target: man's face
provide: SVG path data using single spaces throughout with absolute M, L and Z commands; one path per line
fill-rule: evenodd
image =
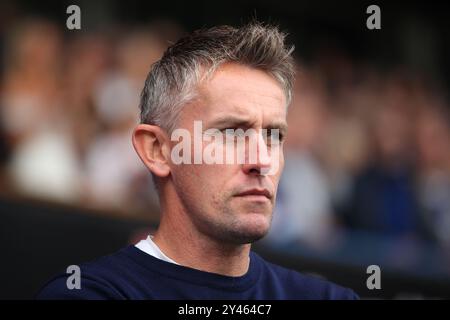
M 209 129 L 223 130 L 228 129 L 254 129 L 259 135 L 251 136 L 257 147 L 257 162 L 249 163 L 249 139 L 245 145 L 245 163 L 205 164 L 177 164 L 171 163 L 171 181 L 179 198 L 169 200 L 180 201 L 195 228 L 200 232 L 210 237 L 224 242 L 241 244 L 253 242 L 263 237 L 269 231 L 279 178 L 284 164 L 282 145 L 286 129 L 286 100 L 284 92 L 276 80 L 262 71 L 235 64 L 225 64 L 218 68 L 209 80 L 204 82 L 199 89 L 200 97 L 198 101 L 183 108 L 177 127 L 187 129 L 192 137 L 192 150 L 194 150 L 194 121 L 201 121 L 203 132 Z M 269 134 L 271 129 L 279 129 L 281 142 L 277 145 L 274 140 L 264 140 L 260 130 L 266 128 Z M 269 175 L 262 175 L 261 170 L 267 170 L 271 167 L 278 168 Z M 213 139 L 209 141 L 201 141 L 201 150 L 217 140 Z M 264 160 L 261 153 L 268 155 Z M 228 134 L 223 133 L 224 141 Z M 239 152 L 235 146 L 235 155 Z M 173 146 L 178 142 L 173 142 Z

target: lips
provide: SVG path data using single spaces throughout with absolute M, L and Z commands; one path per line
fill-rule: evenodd
M 273 198 L 272 197 L 272 193 L 267 189 L 251 189 L 247 190 L 236 195 L 239 197 L 252 196 L 263 196 L 269 199 Z

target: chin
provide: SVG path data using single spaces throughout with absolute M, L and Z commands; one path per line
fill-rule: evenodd
M 237 226 L 230 232 L 232 236 L 233 241 L 237 243 L 242 244 L 252 243 L 257 241 L 266 236 L 270 228 L 270 219 L 266 216 L 260 213 L 256 214 L 250 214 L 246 217 L 245 221 L 241 221 L 239 226 Z
M 250 244 L 255 242 L 265 237 L 268 232 L 269 231 L 264 231 L 266 232 L 238 232 L 233 234 L 232 242 L 236 243 L 237 244 Z

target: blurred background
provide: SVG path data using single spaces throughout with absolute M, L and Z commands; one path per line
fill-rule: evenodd
M 151 64 L 159 58 L 167 47 L 186 32 L 219 24 L 239 25 L 253 18 L 276 24 L 289 33 L 288 41 L 296 45 L 295 57 L 298 69 L 293 102 L 289 112 L 289 134 L 285 149 L 286 165 L 280 184 L 272 231 L 254 248 L 267 259 L 301 271 L 318 275 L 352 288 L 364 298 L 407 299 L 450 298 L 450 58 L 450 3 L 436 1 L 354 2 L 265 0 L 215 1 L 30 1 L 0 1 L 0 299 L 31 298 L 50 276 L 74 264 L 112 252 L 143 237 L 157 226 L 159 213 L 157 197 L 149 175 L 132 148 L 131 132 L 138 119 L 139 94 Z M 381 7 L 381 30 L 366 29 L 367 8 L 372 3 Z M 81 30 L 68 30 L 66 8 L 75 3 L 81 8 Z M 368 265 L 381 267 L 381 290 L 369 290 L 366 285 Z

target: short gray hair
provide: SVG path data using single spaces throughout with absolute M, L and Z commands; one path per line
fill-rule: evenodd
M 140 101 L 140 117 L 141 123 L 156 125 L 164 129 L 169 133 L 174 130 L 182 107 L 196 97 L 196 87 L 205 75 L 211 74 L 217 67 L 224 63 L 232 62 L 263 70 L 276 79 L 285 92 L 287 104 L 290 104 L 294 77 L 294 65 L 292 55 L 294 46 L 286 46 L 285 41 L 286 34 L 282 32 L 276 26 L 269 26 L 256 22 L 252 22 L 242 27 L 220 26 L 198 30 L 182 38 L 168 48 L 160 60 L 153 64 L 145 82 Z

